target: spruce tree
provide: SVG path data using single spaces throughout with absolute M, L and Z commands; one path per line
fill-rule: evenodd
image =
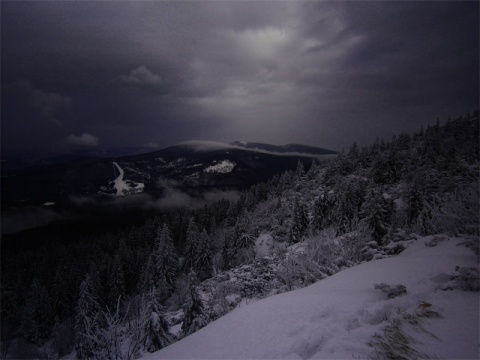
M 65 266 L 59 266 L 56 271 L 52 290 L 52 295 L 54 307 L 56 310 L 56 316 L 58 321 L 61 322 L 71 316 L 72 311 L 73 297 L 75 293 L 72 294 L 69 290 L 69 285 L 67 276 L 65 276 L 69 269 Z
M 380 245 L 382 245 L 382 237 L 388 233 L 388 211 L 385 200 L 381 194 L 377 190 L 372 188 L 367 193 L 365 201 L 362 206 L 360 213 L 361 220 L 360 221 L 360 226 L 369 233 L 376 242 Z
M 363 194 L 362 185 L 356 181 L 354 182 L 350 179 L 344 179 L 339 181 L 335 188 L 335 205 L 332 211 L 333 218 L 335 219 L 335 224 L 340 233 L 346 233 L 352 230 L 356 218 L 358 218 L 358 214 L 362 203 L 363 203 Z
M 144 347 L 147 351 L 152 352 L 162 349 L 172 343 L 175 337 L 169 332 L 169 327 L 162 315 L 162 308 L 159 302 L 159 297 L 156 289 L 153 286 L 150 291 L 143 297 L 143 304 L 144 308 L 142 312 L 143 319 L 144 343 Z
M 313 226 L 318 230 L 322 230 L 332 225 L 333 220 L 332 217 L 332 211 L 334 204 L 332 199 L 332 195 L 326 193 L 316 199 L 314 203 Z
M 230 268 L 234 261 L 235 253 L 235 237 L 234 239 L 235 234 L 234 229 L 230 228 L 225 231 L 221 252 L 223 260 L 223 269 L 226 270 Z
M 295 243 L 302 241 L 303 237 L 304 237 L 309 224 L 308 216 L 305 204 L 296 198 L 294 203 L 293 216 L 292 223 L 290 231 L 290 240 Z
M 200 233 L 199 239 L 198 250 L 198 256 L 194 265 L 194 268 L 200 280 L 204 280 L 212 276 L 213 268 L 213 255 L 211 243 L 211 239 L 205 229 Z
M 157 247 L 154 252 L 158 269 L 157 271 L 159 275 L 163 275 L 165 277 L 165 281 L 168 287 L 173 289 L 177 277 L 179 272 L 179 260 L 175 249 L 173 243 L 173 239 L 171 231 L 167 224 L 164 224 L 161 230 L 157 239 Z
M 125 282 L 123 270 L 119 255 L 117 254 L 114 259 L 112 264 L 109 266 L 109 270 L 107 278 L 108 284 L 108 306 L 110 309 L 114 309 L 119 299 L 125 295 Z
M 196 275 L 192 270 L 189 274 L 189 294 L 183 308 L 185 316 L 184 321 L 182 325 L 181 332 L 182 336 L 187 336 L 206 326 L 208 322 L 208 318 L 205 312 L 205 307 L 200 293 L 196 285 L 198 280 L 197 281 Z
M 125 285 L 125 292 L 131 295 L 138 281 L 137 265 L 135 264 L 134 251 L 127 244 L 125 240 L 126 234 L 125 234 L 120 241 L 118 253 L 119 258 L 122 265 Z
M 296 181 L 297 181 L 304 177 L 305 175 L 305 168 L 303 162 L 300 160 L 298 160 L 297 165 L 294 176 Z
M 412 225 L 416 223 L 419 217 L 422 212 L 424 205 L 424 200 L 425 196 L 423 182 L 420 176 L 416 176 L 414 180 L 410 183 L 408 192 L 407 193 L 407 217 L 409 225 Z
M 183 269 L 186 273 L 190 269 L 195 267 L 195 263 L 197 259 L 199 253 L 198 249 L 200 232 L 196 223 L 193 217 L 191 217 L 189 223 L 187 230 L 186 239 L 186 244 L 184 252 L 184 256 Z
M 312 162 L 312 163 L 309 170 L 308 169 L 307 176 L 308 180 L 313 180 L 317 178 L 318 178 L 320 171 L 320 167 L 317 161 L 314 159 Z
M 148 292 L 153 285 L 161 295 L 162 294 L 161 298 L 164 299 L 170 295 L 174 288 L 176 279 L 179 272 L 179 260 L 173 245 L 173 239 L 168 225 L 165 223 L 162 228 L 158 231 L 153 250 L 148 259 L 147 265 L 142 276 L 142 288 L 143 292 Z
M 89 274 L 87 274 L 80 286 L 79 298 L 77 302 L 74 328 L 75 330 L 75 343 L 74 347 L 78 358 L 84 359 L 93 357 L 95 349 L 95 344 L 86 334 L 90 333 L 93 330 L 100 327 L 99 314 L 101 310 L 96 290 Z
M 27 299 L 23 309 L 23 312 L 21 322 L 21 333 L 26 340 L 34 343 L 39 346 L 50 337 L 52 328 L 54 323 L 54 318 L 51 306 L 52 301 L 47 291 L 37 278 L 34 278 L 27 295 Z

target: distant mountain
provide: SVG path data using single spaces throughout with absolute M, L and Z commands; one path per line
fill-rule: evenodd
M 233 145 L 243 147 L 248 149 L 269 151 L 270 152 L 283 154 L 290 153 L 308 154 L 315 155 L 327 155 L 336 154 L 337 152 L 330 150 L 318 147 L 314 147 L 305 145 L 297 144 L 289 144 L 280 146 L 260 143 L 243 141 L 237 141 L 230 143 Z
M 123 156 L 137 155 L 143 153 L 151 152 L 152 148 L 138 147 L 118 147 L 116 148 L 99 148 L 84 150 L 77 150 L 69 153 L 56 156 L 41 156 L 29 154 L 19 154 L 6 158 L 2 158 L 1 167 L 2 173 L 8 173 L 20 169 L 24 169 L 29 167 L 38 166 L 60 164 L 69 162 L 75 160 L 87 158 L 111 158 Z
M 100 201 L 142 193 L 156 199 L 162 198 L 168 192 L 176 191 L 193 195 L 212 190 L 239 190 L 269 179 L 275 175 L 296 168 L 298 161 L 302 161 L 308 169 L 313 160 L 335 152 L 328 150 L 300 145 L 275 146 L 267 144 L 239 142 L 229 144 L 225 143 L 204 141 L 189 141 L 154 152 L 118 157 L 83 156 L 61 157 L 29 167 L 2 172 L 2 212 L 9 209 L 30 206 L 40 206 L 55 209 L 73 206 L 72 202 L 89 199 Z

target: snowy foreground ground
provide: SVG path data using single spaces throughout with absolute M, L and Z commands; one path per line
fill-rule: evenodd
M 479 293 L 464 291 L 460 289 L 442 290 L 450 285 L 456 266 L 467 267 L 478 267 L 478 258 L 472 250 L 460 245 L 464 239 L 443 237 L 434 248 L 426 245 L 438 242 L 432 237 L 425 237 L 414 242 L 403 252 L 397 256 L 361 264 L 336 274 L 306 288 L 266 298 L 240 307 L 188 337 L 157 352 L 143 355 L 142 359 L 245 359 L 278 358 L 306 359 L 311 358 L 334 359 L 353 359 L 382 358 L 378 352 L 378 346 L 372 347 L 367 344 L 375 340 L 375 334 L 382 335 L 395 320 L 405 318 L 405 314 L 415 314 L 430 304 L 428 309 L 441 315 L 423 319 L 420 327 L 400 320 L 402 331 L 412 338 L 408 345 L 422 357 L 449 359 L 479 359 Z M 404 284 L 408 293 L 390 299 L 373 285 L 383 283 L 391 285 Z

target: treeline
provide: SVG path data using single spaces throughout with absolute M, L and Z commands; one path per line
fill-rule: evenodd
M 439 233 L 479 235 L 478 220 L 479 123 L 477 113 L 428 127 L 413 135 L 401 134 L 387 141 L 380 139 L 368 146 L 360 147 L 355 144 L 332 160 L 307 164 L 298 163 L 297 169 L 250 188 L 235 202 L 224 200 L 195 211 L 185 210 L 173 212 L 146 221 L 142 226 L 120 229 L 111 233 L 91 235 L 76 234 L 67 228 L 53 235 L 46 233 L 34 241 L 21 240 L 2 249 L 2 322 L 2 339 L 4 352 L 13 337 L 19 336 L 39 346 L 52 338 L 55 351 L 60 357 L 74 350 L 79 358 L 115 358 L 120 352 L 123 358 L 132 358 L 142 350 L 155 351 L 175 341 L 162 314 L 167 308 L 172 311 L 183 308 L 183 325 L 179 336 L 186 336 L 209 322 L 197 284 L 221 272 L 256 260 L 255 241 L 260 234 L 269 233 L 277 243 L 291 244 L 307 240 L 318 252 L 301 274 L 291 273 L 287 263 L 278 274 L 280 281 L 291 284 L 293 277 L 305 279 L 308 272 L 319 272 L 308 281 L 327 276 L 345 266 L 374 258 L 389 244 L 397 242 L 412 232 L 423 234 Z M 327 246 L 324 240 L 326 232 L 340 240 Z

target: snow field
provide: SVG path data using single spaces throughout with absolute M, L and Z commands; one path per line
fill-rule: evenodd
M 375 334 L 381 334 L 391 319 L 398 318 L 400 310 L 413 314 L 422 302 L 432 303 L 431 309 L 441 314 L 441 318 L 429 318 L 422 324 L 427 333 L 407 324 L 401 328 L 413 338 L 411 346 L 425 354 L 447 359 L 459 358 L 474 359 L 479 357 L 479 302 L 478 293 L 457 290 L 443 291 L 440 286 L 449 281 L 457 266 L 477 266 L 478 260 L 475 254 L 464 246 L 458 246 L 462 239 L 442 237 L 435 247 L 425 246 L 433 240 L 431 236 L 417 240 L 398 256 L 361 264 L 338 273 L 306 288 L 270 297 L 236 309 L 182 340 L 152 354 L 145 354 L 145 359 L 254 359 L 267 358 L 304 359 L 313 358 L 318 359 L 375 358 L 375 350 L 367 344 L 373 340 Z M 406 285 L 407 294 L 391 299 L 373 287 L 378 283 Z
M 144 183 L 137 183 L 130 180 L 123 180 L 124 174 L 124 170 L 119 166 L 117 162 L 113 162 L 113 164 L 118 171 L 120 176 L 113 180 L 113 185 L 116 190 L 116 196 L 124 196 L 130 193 L 136 193 L 144 191 Z
M 209 173 L 230 173 L 236 165 L 236 164 L 229 160 L 224 160 L 214 165 L 212 165 L 204 169 L 204 172 Z

